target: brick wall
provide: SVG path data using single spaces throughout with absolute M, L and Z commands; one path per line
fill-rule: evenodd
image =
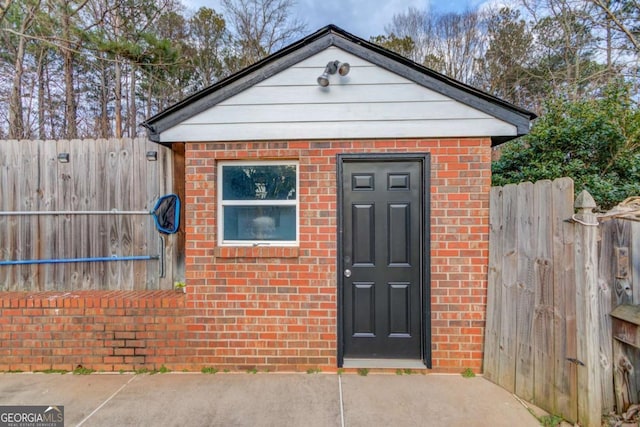
M 80 366 L 101 371 L 127 371 L 146 368 L 152 370 L 165 366 L 175 370 L 188 367 L 183 363 L 189 350 L 184 347 L 185 296 L 172 291 L 75 291 L 71 292 L 47 292 L 37 293 L 15 292 L 0 293 L 0 371 L 32 371 L 52 369 L 72 370 Z
M 186 295 L 172 291 L 87 291 L 34 293 L 0 292 L 0 371 L 16 370 L 73 369 L 80 365 L 91 369 L 111 371 L 167 367 L 174 370 L 198 370 L 205 366 L 236 370 L 249 369 L 299 371 L 313 367 L 335 371 L 337 363 L 336 214 L 336 154 L 362 152 L 429 152 L 431 156 L 431 289 L 433 370 L 458 373 L 465 367 L 481 370 L 486 298 L 488 251 L 488 200 L 490 181 L 490 143 L 489 139 L 432 140 L 301 141 L 258 143 L 190 143 L 186 145 Z M 216 161 L 227 159 L 298 159 L 300 186 L 300 246 L 295 248 L 257 247 L 217 247 Z
M 194 366 L 207 365 L 233 369 L 303 370 L 309 367 L 335 369 L 337 362 L 336 237 L 336 173 L 335 156 L 339 153 L 429 152 L 431 156 L 431 233 L 432 345 L 434 370 L 456 372 L 467 366 L 479 371 L 481 367 L 486 298 L 488 251 L 488 219 L 491 151 L 489 139 L 462 139 L 420 140 L 396 140 L 191 143 L 186 144 L 186 263 L 187 295 L 186 343 L 193 351 L 186 361 Z M 296 248 L 249 247 L 237 248 L 217 247 L 216 199 L 216 172 L 217 160 L 297 159 L 300 165 L 300 246 Z

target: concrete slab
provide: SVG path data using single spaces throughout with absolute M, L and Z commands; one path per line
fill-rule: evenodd
M 65 425 L 88 427 L 135 426 L 308 426 L 312 427 L 441 426 L 501 426 L 538 427 L 539 423 L 511 394 L 481 377 L 466 379 L 459 375 L 417 374 L 412 375 L 372 374 L 364 377 L 353 374 L 339 376 L 334 374 L 288 374 L 272 373 L 244 374 L 220 373 L 213 375 L 189 373 L 168 373 L 155 375 L 111 374 L 73 375 L 47 374 L 0 374 L 0 405 L 65 405 Z
M 184 374 L 140 375 L 95 414 L 83 425 L 94 427 L 129 426 L 280 426 L 340 426 L 338 375 L 268 374 L 218 374 L 214 375 Z
M 459 427 L 479 426 L 506 427 L 539 427 L 540 423 L 507 391 L 481 377 L 465 378 L 459 375 L 415 375 L 372 375 L 364 376 L 348 375 L 342 377 L 345 426 L 353 427 L 392 426 L 396 427 L 409 426 L 436 426 Z
M 76 425 L 129 381 L 136 378 L 134 375 L 102 374 L 89 375 L 22 373 L 20 374 L 0 374 L 0 405 L 63 405 L 65 410 L 65 425 L 71 426 Z

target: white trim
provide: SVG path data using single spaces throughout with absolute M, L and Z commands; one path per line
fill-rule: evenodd
M 249 247 L 254 246 L 285 247 L 295 247 L 299 246 L 300 237 L 300 200 L 299 196 L 300 188 L 300 166 L 299 161 L 287 160 L 268 160 L 260 161 L 227 160 L 219 161 L 217 167 L 217 214 L 218 222 L 217 226 L 218 234 L 218 246 L 228 247 L 233 246 Z M 223 201 L 223 174 L 222 169 L 226 166 L 295 166 L 296 172 L 296 183 L 295 200 L 239 200 Z M 224 206 L 295 206 L 296 237 L 294 241 L 260 240 L 224 240 Z

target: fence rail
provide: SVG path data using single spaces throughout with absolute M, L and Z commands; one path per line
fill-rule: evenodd
M 171 150 L 142 139 L 110 139 L 104 140 L 41 141 L 0 141 L 0 261 L 49 260 L 79 260 L 67 262 L 0 265 L 0 291 L 80 290 L 85 289 L 122 290 L 147 289 L 169 289 L 173 282 L 173 271 L 176 267 L 175 237 L 161 239 L 149 214 L 159 196 L 173 191 L 173 163 Z M 157 151 L 157 161 L 146 161 L 147 151 Z M 59 162 L 59 153 L 69 153 L 68 162 Z M 104 258 L 104 261 L 90 262 L 86 258 Z M 160 277 L 163 266 L 165 270 L 164 278 Z M 166 262 L 161 266 L 163 253 Z

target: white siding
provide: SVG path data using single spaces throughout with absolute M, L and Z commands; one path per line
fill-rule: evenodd
M 335 47 L 331 47 L 239 93 L 163 132 L 160 138 L 162 142 L 184 141 L 217 141 L 240 140 L 369 138 L 435 137 L 473 137 L 518 134 L 515 126 L 421 86 Z M 349 62 L 352 68 L 348 76 L 331 75 L 328 88 L 321 88 L 316 81 L 327 63 L 334 60 Z

